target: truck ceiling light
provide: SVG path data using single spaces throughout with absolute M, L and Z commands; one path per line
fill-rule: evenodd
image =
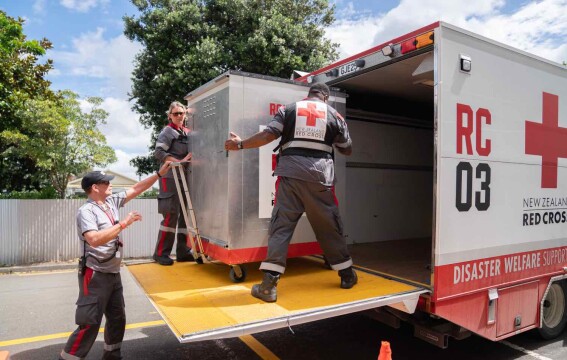
M 383 47 L 381 51 L 384 56 L 388 56 L 389 57 L 393 56 L 394 51 L 393 50 L 393 44 L 386 45 L 388 46 Z
M 365 60 L 359 59 L 360 60 L 355 60 L 354 62 L 355 66 L 359 68 L 363 68 L 365 65 Z

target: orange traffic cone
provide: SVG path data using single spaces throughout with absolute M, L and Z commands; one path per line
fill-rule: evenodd
M 377 360 L 392 360 L 392 355 L 391 357 L 392 352 L 390 347 L 390 343 L 386 341 L 382 341 L 381 344 L 379 355 Z

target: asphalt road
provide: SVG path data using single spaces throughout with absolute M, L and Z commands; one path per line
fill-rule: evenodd
M 128 327 L 123 345 L 123 355 L 125 359 L 147 360 L 192 359 L 370 359 L 377 359 L 381 340 L 385 340 L 391 343 L 393 359 L 451 359 L 470 360 L 475 359 L 562 360 L 567 359 L 567 332 L 557 339 L 550 341 L 542 341 L 531 332 L 497 343 L 475 336 L 459 341 L 451 339 L 448 349 L 442 350 L 413 337 L 412 328 L 406 324 L 396 331 L 361 314 L 352 314 L 302 325 L 289 329 L 281 329 L 237 338 L 182 344 L 178 342 L 133 280 L 127 269 L 123 268 L 122 272 L 127 310 Z M 0 275 L 0 349 L 9 351 L 12 360 L 56 359 L 74 325 L 74 312 L 78 289 L 76 271 L 52 272 Z M 86 359 L 100 359 L 103 345 L 102 333 Z

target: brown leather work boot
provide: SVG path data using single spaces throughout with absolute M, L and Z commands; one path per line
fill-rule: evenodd
M 349 289 L 353 287 L 357 282 L 358 278 L 356 273 L 352 267 L 351 267 L 338 271 L 340 278 L 341 276 L 341 282 L 340 287 L 344 289 Z
M 273 275 L 265 271 L 262 283 L 253 285 L 251 292 L 252 296 L 260 299 L 266 302 L 275 302 L 277 299 L 277 284 L 280 278 L 280 275 Z

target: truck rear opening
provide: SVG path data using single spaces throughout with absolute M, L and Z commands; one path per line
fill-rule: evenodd
M 308 90 L 307 84 L 231 71 L 191 92 L 186 98 L 195 112 L 192 128 L 193 162 L 189 187 L 205 248 L 215 264 L 178 264 L 165 269 L 155 264 L 134 265 L 130 270 L 179 340 L 185 342 L 236 336 L 279 328 L 354 312 L 389 306 L 406 313 L 414 313 L 420 296 L 431 291 L 432 176 L 433 136 L 431 114 L 419 119 L 405 111 L 413 107 L 400 106 L 401 114 L 391 105 L 383 110 L 357 103 L 346 114 L 357 154 L 349 158 L 336 154 L 337 194 L 347 238 L 359 276 L 359 283 L 350 290 L 340 289 L 337 273 L 324 268 L 321 258 L 305 257 L 289 259 L 287 269 L 278 286 L 278 301 L 274 304 L 264 303 L 250 295 L 252 285 L 261 281 L 258 261 L 265 257 L 275 178 L 271 176 L 272 152 L 278 141 L 255 150 L 226 153 L 222 148 L 229 129 L 247 137 L 268 123 L 278 104 L 286 104 L 304 98 Z M 296 227 L 288 257 L 321 252 L 305 216 Z M 247 269 L 245 279 L 236 284 L 230 282 L 227 268 L 222 263 Z M 333 92 L 330 104 L 345 115 L 345 93 Z M 376 93 L 370 93 L 362 100 L 371 104 Z M 406 202 L 419 203 L 419 208 L 408 209 Z M 403 73 L 403 63 L 392 63 L 397 68 Z M 401 87 L 391 98 L 404 93 Z M 378 193 L 376 183 L 384 185 Z M 376 150 L 389 146 L 388 152 Z M 397 150 L 403 143 L 406 150 Z M 423 87 L 430 94 L 432 89 Z
M 346 210 L 343 214 L 353 257 L 357 264 L 377 271 L 423 284 L 431 284 L 434 182 L 434 176 L 433 86 L 433 54 L 431 50 L 364 73 L 328 83 L 343 90 L 349 95 L 346 106 L 346 115 L 350 132 L 353 139 L 353 155 L 346 159 L 346 181 L 345 192 Z M 423 64 L 430 67 L 416 78 L 415 72 Z

